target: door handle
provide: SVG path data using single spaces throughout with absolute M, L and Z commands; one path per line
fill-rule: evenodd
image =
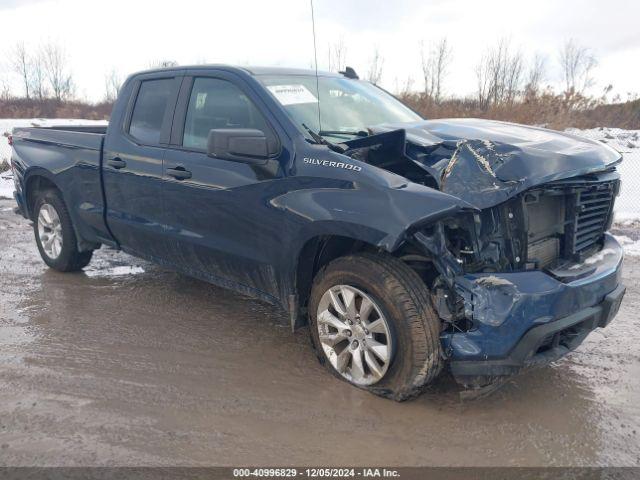
M 192 173 L 181 166 L 178 166 L 174 168 L 169 168 L 165 171 L 168 175 L 173 177 L 178 180 L 183 180 L 188 179 L 192 177 Z
M 121 169 L 126 167 L 126 162 L 120 158 L 116 157 L 111 159 L 107 160 L 107 164 L 115 169 Z

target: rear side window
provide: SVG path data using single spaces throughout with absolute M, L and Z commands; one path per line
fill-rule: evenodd
M 263 131 L 268 137 L 272 135 L 265 119 L 250 99 L 236 86 L 230 82 L 214 78 L 205 78 L 201 77 L 194 80 L 193 86 L 186 116 L 183 140 L 184 147 L 202 150 L 206 149 L 208 135 L 211 129 L 230 128 L 236 128 L 257 129 Z
M 172 91 L 173 78 L 168 79 L 148 80 L 141 83 L 133 111 L 129 129 L 129 134 L 136 139 L 145 144 L 158 144 L 160 139 L 161 129 L 165 112 L 167 108 Z

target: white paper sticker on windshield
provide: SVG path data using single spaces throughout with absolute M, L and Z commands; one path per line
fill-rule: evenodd
M 295 85 L 278 85 L 266 86 L 275 96 L 282 105 L 289 105 L 309 103 L 317 103 L 317 98 L 304 85 L 299 84 Z

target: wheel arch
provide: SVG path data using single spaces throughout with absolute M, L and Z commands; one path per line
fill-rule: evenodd
M 307 312 L 307 307 L 314 279 L 320 270 L 332 261 L 340 257 L 355 253 L 366 252 L 384 254 L 395 256 L 406 263 L 420 275 L 427 284 L 427 279 L 439 273 L 433 262 L 425 257 L 418 259 L 414 248 L 408 243 L 402 242 L 394 251 L 390 251 L 385 247 L 354 237 L 336 234 L 326 234 L 315 236 L 307 240 L 299 252 L 296 260 L 294 285 L 296 301 L 294 305 L 290 305 L 291 319 L 291 325 L 294 330 L 308 323 Z M 416 268 L 416 258 L 420 266 Z
M 295 279 L 294 286 L 298 302 L 296 315 L 292 319 L 292 329 L 307 324 L 306 309 L 314 278 L 321 269 L 333 260 L 339 257 L 353 253 L 365 251 L 377 251 L 381 248 L 369 242 L 353 237 L 335 234 L 321 234 L 308 239 L 301 248 L 298 254 L 295 267 Z
M 52 175 L 47 171 L 39 168 L 31 172 L 25 179 L 25 200 L 27 212 L 30 219 L 34 221 L 34 210 L 35 202 L 38 197 L 38 193 L 50 189 L 55 190 L 64 198 L 63 192 L 54 180 Z
M 96 249 L 100 246 L 94 242 L 85 240 L 77 226 L 63 190 L 55 180 L 55 177 L 49 171 L 42 168 L 36 168 L 25 176 L 24 185 L 24 191 L 25 207 L 27 211 L 28 218 L 35 222 L 35 203 L 40 193 L 48 190 L 52 190 L 58 193 L 65 204 L 70 214 L 72 227 L 74 231 L 78 250 L 82 252 Z

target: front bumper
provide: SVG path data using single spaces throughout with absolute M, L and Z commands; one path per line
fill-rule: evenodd
M 622 248 L 611 235 L 606 234 L 603 249 L 587 264 L 575 268 L 576 274 L 571 278 L 565 270 L 554 275 L 540 271 L 464 275 L 456 279 L 456 289 L 464 300 L 466 316 L 472 319 L 474 328 L 466 332 L 446 333 L 441 336 L 443 348 L 450 358 L 451 371 L 458 381 L 467 384 L 478 383 L 473 379 L 510 375 L 527 368 L 546 364 L 559 358 L 577 347 L 592 330 L 605 327 L 616 315 L 626 288 L 621 284 Z

